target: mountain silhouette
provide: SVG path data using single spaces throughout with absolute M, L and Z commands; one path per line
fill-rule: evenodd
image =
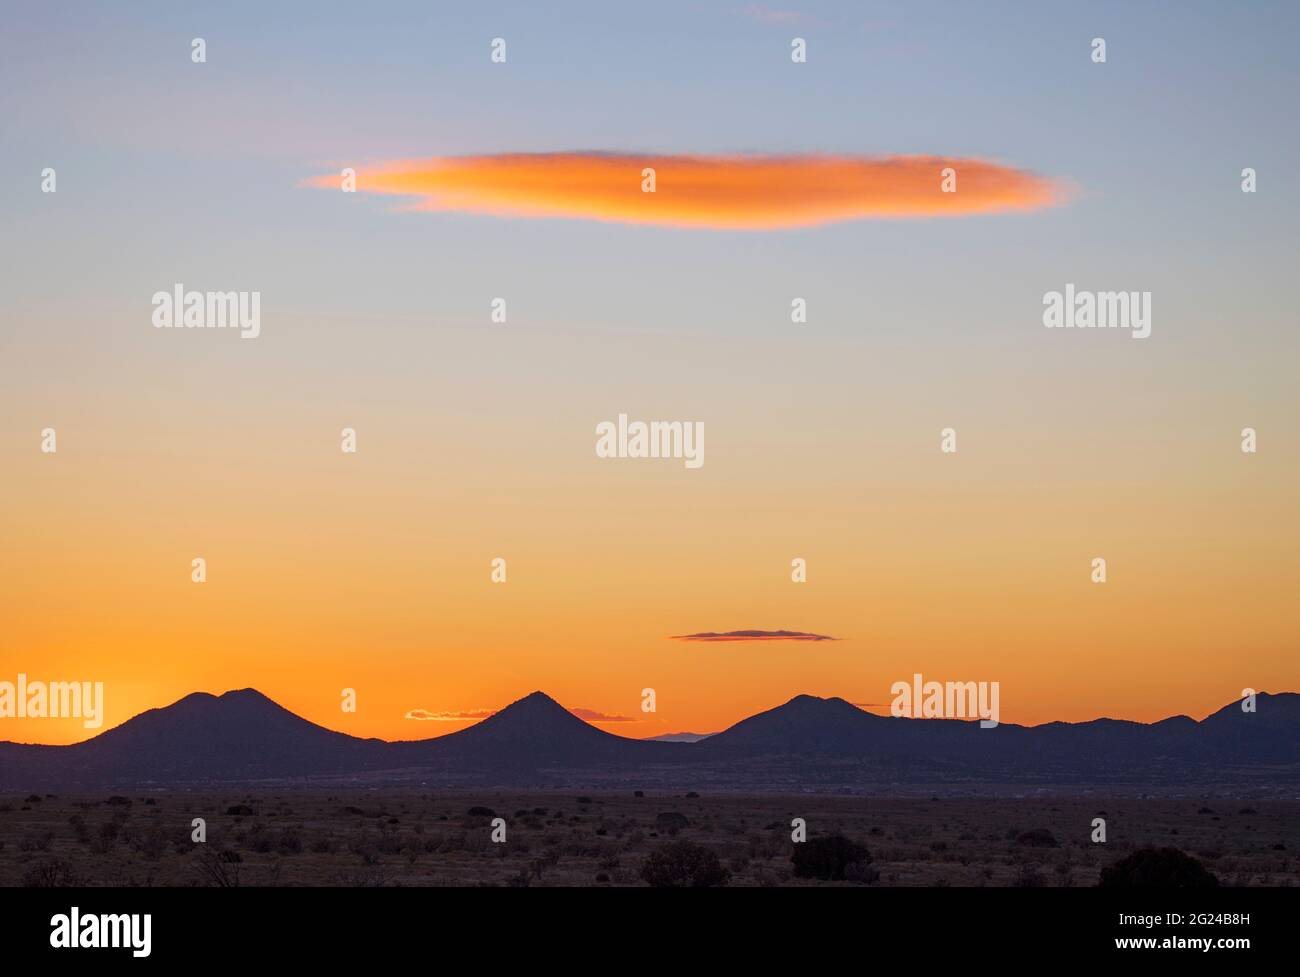
M 1300 779 L 1300 694 L 1258 694 L 1256 712 L 1244 713 L 1239 702 L 1229 704 L 1200 723 L 1183 715 L 1148 724 L 1104 718 L 1080 723 L 1054 722 L 1032 727 L 1004 723 L 988 730 L 971 721 L 885 717 L 868 713 L 839 698 L 797 696 L 783 705 L 751 717 L 697 745 L 697 753 L 731 761 L 736 776 L 745 776 L 741 765 L 785 766 L 789 775 L 805 769 L 804 779 L 819 778 L 826 772 L 806 763 L 808 757 L 837 758 L 841 777 L 847 774 L 869 783 L 892 779 L 977 780 L 993 783 L 1073 784 L 1212 783 L 1235 777 L 1266 780 L 1266 764 L 1281 764 L 1280 779 Z
M 708 750 L 722 752 L 740 752 L 793 753 L 815 755 L 853 754 L 882 748 L 888 739 L 883 731 L 889 720 L 867 712 L 841 698 L 820 698 L 809 695 L 798 695 L 782 705 L 750 717 L 709 738 Z
M 554 766 L 577 766 L 668 758 L 674 752 L 671 746 L 623 737 L 605 732 L 580 719 L 544 693 L 536 691 L 470 727 L 430 740 L 399 744 L 417 759 L 421 758 L 436 765 L 485 768 L 532 769 Z
M 842 699 L 801 695 L 697 742 L 640 741 L 604 732 L 578 718 L 543 692 L 534 692 L 467 729 L 430 739 L 392 742 L 354 737 L 308 722 L 251 688 L 214 695 L 197 692 L 72 746 L 42 746 L 0 742 L 0 791 L 21 791 L 125 786 L 184 787 L 219 784 L 417 784 L 423 786 L 699 786 L 753 790 L 819 789 L 880 791 L 912 784 L 946 785 L 947 790 L 1035 787 L 1086 790 L 1100 785 L 1162 792 L 1205 787 L 1242 792 L 1268 790 L 1292 793 L 1300 783 L 1300 694 L 1258 694 L 1254 713 L 1233 702 L 1199 722 L 1182 715 L 1149 724 L 1108 719 L 1027 727 L 1009 724 L 982 730 L 975 721 L 874 716 Z
M 254 689 L 242 689 L 218 696 L 195 692 L 164 708 L 149 710 L 82 743 L 66 747 L 20 747 L 0 743 L 0 786 L 15 780 L 15 771 L 33 777 L 32 762 L 47 768 L 55 783 L 179 783 L 211 780 L 248 782 L 310 774 L 343 773 L 368 769 L 384 760 L 386 744 L 328 730 L 292 713 Z
M 716 734 L 710 733 L 697 733 L 686 731 L 659 735 L 652 737 L 648 737 L 646 741 L 657 742 L 678 742 L 691 743 L 698 742 Z

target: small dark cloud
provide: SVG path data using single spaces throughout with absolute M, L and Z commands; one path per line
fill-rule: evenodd
M 673 640 L 712 642 L 739 641 L 832 641 L 840 639 L 829 636 L 805 632 L 782 630 L 773 631 L 750 629 L 725 632 L 703 632 L 685 635 L 672 636 Z

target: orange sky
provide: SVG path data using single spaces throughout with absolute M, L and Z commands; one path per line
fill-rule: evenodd
M 1079 414 L 1068 395 L 1026 413 L 1024 400 L 1075 389 L 1058 376 L 1026 381 L 1025 391 L 968 390 L 928 416 L 900 419 L 886 378 L 860 390 L 854 412 L 815 396 L 793 417 L 750 368 L 777 350 L 682 338 L 649 353 L 640 337 L 610 336 L 587 343 L 589 353 L 636 376 L 691 354 L 719 376 L 735 375 L 693 406 L 709 426 L 708 462 L 695 472 L 674 461 L 598 460 L 589 397 L 568 392 L 560 375 L 544 416 L 530 416 L 528 390 L 390 376 L 387 399 L 337 410 L 258 388 L 241 402 L 222 398 L 231 373 L 211 363 L 154 391 L 206 409 L 161 412 L 130 393 L 109 402 L 89 388 L 60 404 L 58 455 L 39 453 L 35 413 L 4 429 L 8 492 L 0 585 L 6 604 L 1 678 L 105 681 L 108 726 L 188 693 L 254 686 L 307 719 L 358 735 L 414 739 L 460 729 L 460 724 L 404 719 L 408 712 L 490 710 L 540 688 L 567 706 L 638 719 L 604 727 L 629 736 L 716 729 L 803 692 L 878 703 L 897 679 L 1000 681 L 1003 722 L 1204 714 L 1236 698 L 1245 686 L 1270 691 L 1300 688 L 1293 638 L 1296 632 L 1295 461 L 1277 452 L 1241 455 L 1235 433 L 1186 400 L 1157 417 L 1161 390 L 1138 392 Z M 484 341 L 524 363 L 538 361 L 554 335 L 443 334 L 449 370 Z M 839 641 L 687 642 L 671 636 L 751 628 L 814 631 Z M 5 720 L 3 738 L 64 743 L 90 735 L 76 721 Z M 828 383 L 851 368 L 851 349 L 782 350 L 787 369 L 820 368 Z M 961 439 L 955 456 L 938 451 L 941 419 L 953 418 Z M 641 392 L 641 416 L 677 416 L 668 394 L 662 403 Z M 345 421 L 360 432 L 357 455 L 340 453 L 337 433 Z M 1109 583 L 1091 584 L 1089 560 L 1107 556 Z M 490 583 L 490 560 L 507 558 L 508 582 Z M 190 582 L 190 559 L 208 560 L 208 582 Z M 641 689 L 656 688 L 658 713 L 640 713 Z M 792 558 L 808 560 L 808 583 L 790 582 Z M 340 711 L 341 689 L 357 689 L 358 713 Z

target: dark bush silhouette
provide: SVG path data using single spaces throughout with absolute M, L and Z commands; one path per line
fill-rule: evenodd
M 1024 865 L 1011 883 L 1013 887 L 1036 888 L 1047 886 L 1047 880 L 1035 865 Z
M 1058 842 L 1050 830 L 1039 828 L 1026 831 L 1019 834 L 1016 839 L 1017 844 L 1028 847 L 1058 847 Z
M 112 850 L 116 843 L 120 832 L 120 826 L 115 822 L 104 822 L 99 825 L 98 833 L 92 836 L 88 847 L 93 854 L 105 854 Z
M 240 804 L 228 807 L 226 813 L 229 816 L 251 816 L 255 813 L 250 806 Z
M 1199 888 L 1218 887 L 1219 881 L 1199 860 L 1175 848 L 1147 849 L 1139 850 L 1103 870 L 1099 882 L 1100 887 L 1156 887 Z
M 25 872 L 22 879 L 22 885 L 26 887 L 51 888 L 60 888 L 78 885 L 78 880 L 68 862 L 58 859 L 52 859 L 37 863 Z
M 867 862 L 858 861 L 848 864 L 845 868 L 845 880 L 850 882 L 865 883 L 872 883 L 879 880 L 880 872 Z
M 805 842 L 795 844 L 791 860 L 795 876 L 802 878 L 813 878 L 831 881 L 844 881 L 851 866 L 866 866 L 873 860 L 867 848 L 842 835 L 832 835 L 810 839 Z M 860 869 L 854 869 L 852 875 L 860 876 Z
M 663 812 L 656 816 L 655 825 L 656 829 L 670 834 L 675 834 L 689 826 L 689 819 L 684 815 L 677 812 Z
M 136 852 L 151 860 L 157 860 L 168 849 L 168 836 L 166 831 L 160 824 L 154 823 L 145 828 L 130 830 L 125 838 Z
M 195 865 L 199 878 L 204 884 L 215 887 L 240 887 L 240 869 L 236 865 L 243 860 L 237 854 L 230 851 L 216 852 L 204 844 L 195 858 Z
M 656 887 L 705 887 L 726 885 L 731 874 L 721 863 L 717 855 L 704 846 L 685 840 L 679 840 L 665 844 L 646 858 L 642 865 L 641 876 L 649 885 Z
M 467 816 L 471 817 L 496 818 L 495 811 L 491 808 L 483 806 L 475 806 L 468 809 Z

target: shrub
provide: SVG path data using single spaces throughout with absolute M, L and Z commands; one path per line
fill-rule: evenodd
M 496 816 L 495 811 L 491 808 L 483 806 L 474 806 L 469 809 L 467 813 L 468 817 L 495 818 Z
M 69 817 L 68 822 L 72 828 L 79 843 L 86 844 L 90 841 L 90 833 L 83 816 L 79 813 L 74 813 Z
M 1197 859 L 1177 849 L 1171 848 L 1154 849 L 1146 848 L 1137 851 L 1103 870 L 1099 882 L 1100 887 L 1162 887 L 1199 888 L 1218 887 L 1218 879 Z
M 867 848 L 842 835 L 813 838 L 795 845 L 791 860 L 795 877 L 812 878 L 830 881 L 843 881 L 850 866 L 858 864 L 867 865 L 873 860 Z
M 26 833 L 20 842 L 19 849 L 26 852 L 32 851 L 39 852 L 48 852 L 53 839 L 53 832 L 49 830 Z
M 247 805 L 238 804 L 228 807 L 226 811 L 226 815 L 231 816 L 252 816 L 254 813 L 253 809 Z
M 217 852 L 204 845 L 196 857 L 195 866 L 200 880 L 206 885 L 223 888 L 240 886 L 240 869 L 236 867 L 242 860 L 237 853 L 230 851 Z
M 675 834 L 689 826 L 689 821 L 685 815 L 677 812 L 662 812 L 656 816 L 655 825 L 657 830 L 666 832 L 670 834 Z
M 112 821 L 100 823 L 97 835 L 92 836 L 88 846 L 91 852 L 95 854 L 106 854 L 114 848 L 120 829 L 118 824 Z
M 67 862 L 59 859 L 51 859 L 37 863 L 23 875 L 22 886 L 46 888 L 75 886 L 78 881 Z
M 165 831 L 159 824 L 151 824 L 148 828 L 130 832 L 128 839 L 133 849 L 149 860 L 156 860 L 166 851 L 168 838 Z
M 1022 846 L 1031 847 L 1042 847 L 1051 848 L 1058 847 L 1058 842 L 1051 831 L 1043 828 L 1038 828 L 1022 832 L 1016 838 L 1016 843 Z
M 648 856 L 643 863 L 641 871 L 642 880 L 655 887 L 705 887 L 725 885 L 730 877 L 730 873 L 721 863 L 717 855 L 708 848 L 689 841 L 681 840 L 667 843 Z
M 879 871 L 867 862 L 852 862 L 845 867 L 845 881 L 860 883 L 872 883 L 878 881 L 880 876 Z
M 1036 865 L 1024 865 L 1018 875 L 1011 883 L 1013 887 L 1024 887 L 1035 888 L 1047 886 L 1047 880 L 1038 870 Z
M 248 833 L 240 838 L 245 848 L 257 853 L 263 854 L 270 853 L 275 847 L 275 838 L 272 832 L 266 829 L 265 825 L 258 823 Z

